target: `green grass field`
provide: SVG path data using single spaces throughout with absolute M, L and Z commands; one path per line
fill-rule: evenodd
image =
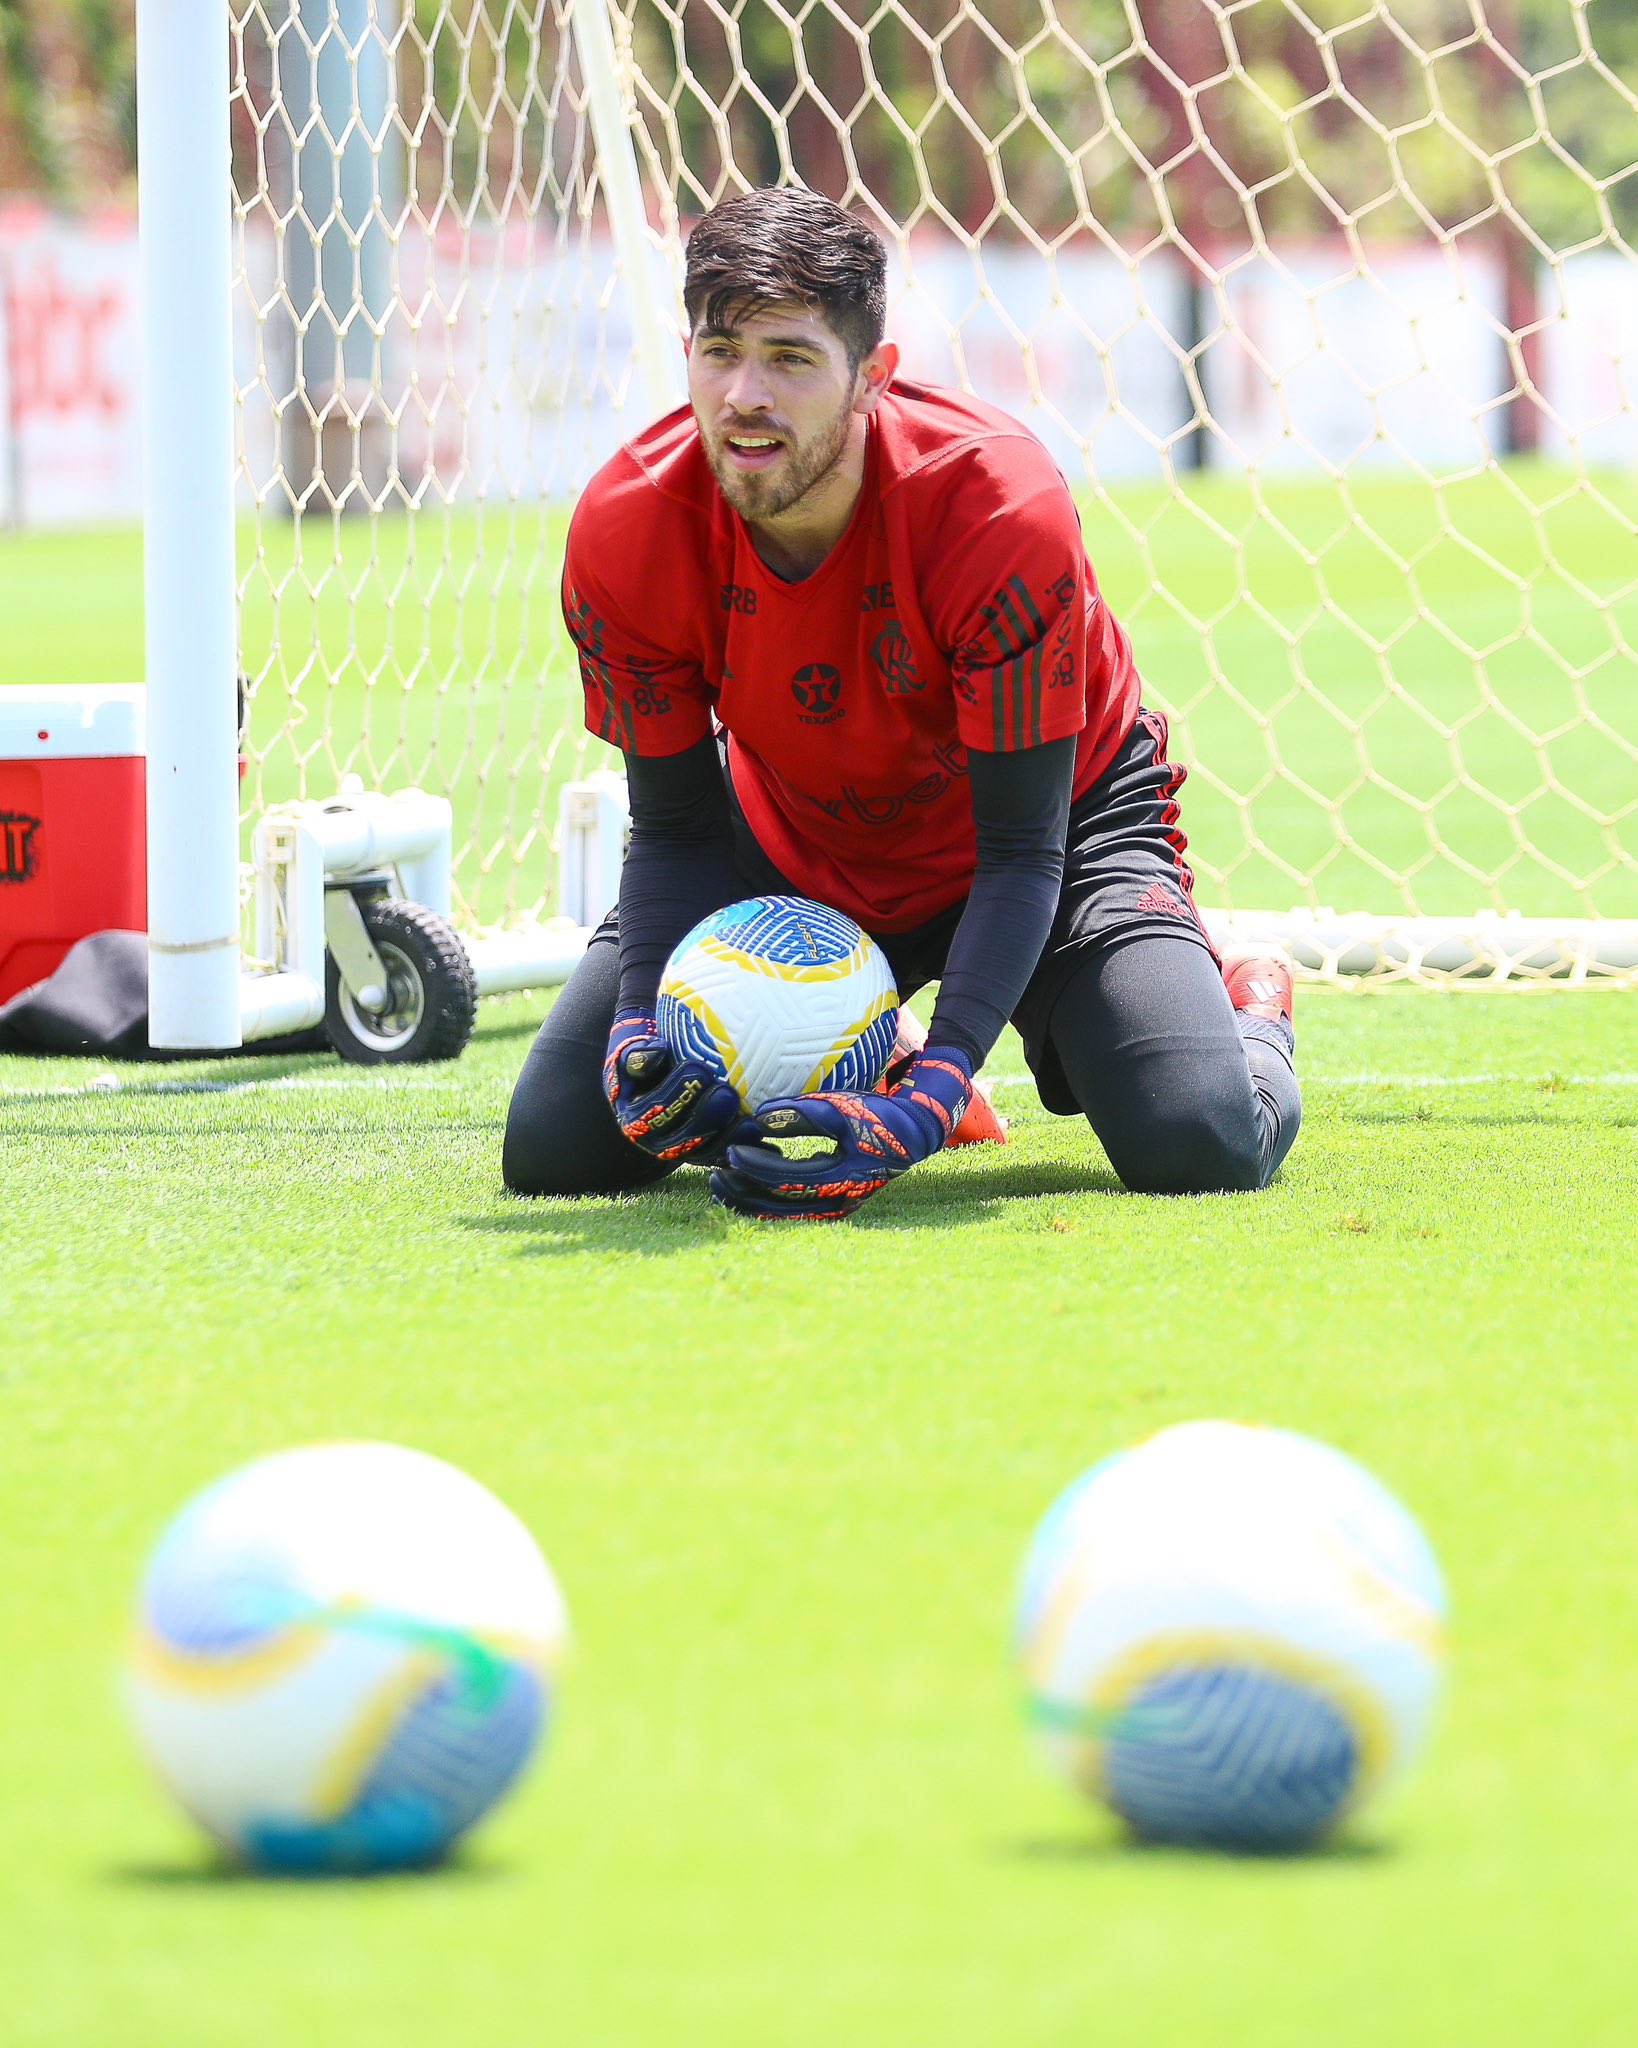
M 1301 993 L 1305 1132 L 1264 1195 L 1169 1201 L 1120 1193 L 1083 1126 L 1041 1112 L 1010 1039 L 992 1061 L 1014 1144 L 935 1160 L 838 1231 L 764 1230 L 710 1209 L 696 1174 L 635 1201 L 521 1205 L 501 1192 L 498 1148 L 508 1092 L 548 996 L 493 1002 L 458 1066 L 384 1075 L 319 1057 L 135 1066 L 0 1059 L 0 1656 L 11 1678 L 0 1766 L 0 2033 L 9 2048 L 392 2048 L 481 2040 L 498 2048 L 1065 2048 L 1625 2048 L 1632 2038 L 1638 1507 L 1632 1247 L 1638 1240 L 1638 1038 L 1632 994 Z M 1285 862 L 1341 907 L 1394 908 L 1393 873 L 1448 910 L 1500 893 L 1527 909 L 1574 909 L 1562 873 L 1510 866 L 1522 826 L 1482 805 L 1464 855 L 1417 868 L 1431 841 L 1395 790 L 1438 778 L 1449 744 L 1391 692 L 1369 720 L 1384 781 L 1350 788 L 1358 718 L 1384 689 L 1372 619 L 1438 719 L 1463 725 L 1463 761 L 1501 788 L 1534 772 L 1538 730 L 1610 828 L 1558 797 L 1527 815 L 1560 870 L 1601 873 L 1597 908 L 1638 916 L 1634 874 L 1631 483 L 1548 507 L 1563 480 L 1527 471 L 1452 504 L 1465 541 L 1439 542 L 1429 494 L 1391 482 L 1358 493 L 1444 625 L 1400 629 L 1408 577 L 1333 493 L 1284 488 L 1268 509 L 1214 484 L 1191 513 L 1136 497 L 1087 517 L 1103 577 L 1211 765 L 1189 788 L 1195 848 L 1244 901 L 1297 901 Z M 224 1877 L 144 1774 L 121 1725 L 112 1680 L 120 1633 L 149 1544 L 190 1491 L 267 1449 L 338 1435 L 389 1437 L 452 1459 L 499 1492 L 537 1532 L 569 1595 L 578 1646 L 545 1764 L 450 1871 L 412 1879 L 311 1886 Z M 1366 1461 L 1420 1516 L 1447 1569 L 1454 1605 L 1449 1703 L 1422 1771 L 1319 1856 L 1257 1861 L 1135 1849 L 1037 1768 L 1006 1657 L 1013 1579 L 1033 1522 L 1079 1468 L 1160 1425 L 1220 1414 L 1305 1429 Z M 481 683 L 472 708 L 414 676 L 372 699 L 358 678 L 390 637 L 375 595 L 317 605 L 343 756 L 367 727 L 392 759 L 432 772 L 469 718 L 456 799 L 510 784 L 508 834 L 567 763 L 517 739 L 562 709 L 527 673 L 547 612 L 496 599 L 481 634 L 451 587 L 429 600 L 442 653 Z M 122 534 L 0 540 L 4 679 L 101 682 L 140 674 L 140 541 Z M 1274 855 L 1244 856 L 1233 804 L 1294 718 L 1315 725 L 1314 773 L 1358 827 L 1334 853 L 1308 797 L 1276 787 L 1257 816 Z M 251 604 L 246 634 L 275 651 L 259 715 L 274 791 L 306 747 L 265 727 L 314 617 L 294 601 L 282 622 Z M 1291 701 L 1293 645 L 1344 717 Z M 450 545 L 469 569 L 490 544 L 457 521 Z
M 498 1186 L 499 1125 L 540 1001 L 499 1002 L 459 1066 L 388 1078 L 319 1058 L 147 1068 L 0 1060 L 5 1326 L 0 1390 L 0 1645 L 12 1682 L 0 1773 L 0 1976 L 16 2048 L 388 2048 L 447 2039 L 620 2048 L 903 2048 L 1048 2048 L 1083 2039 L 1266 2048 L 1615 2048 L 1629 2041 L 1638 1546 L 1631 1248 L 1638 1234 L 1638 1085 L 1629 997 L 1313 996 L 1301 1003 L 1309 1123 L 1277 1186 L 1260 1196 L 1168 1201 L 1118 1193 L 1083 1132 L 1004 1084 L 1015 1144 L 936 1161 L 838 1232 L 766 1231 L 711 1210 L 697 1175 L 636 1201 L 518 1205 Z M 471 1469 L 528 1519 L 563 1577 L 578 1635 L 558 1738 L 523 1794 L 445 1875 L 330 1887 L 222 1880 L 137 1765 L 111 1698 L 114 1647 L 147 1545 L 192 1488 L 267 1448 L 341 1434 L 410 1441 Z M 1415 1507 L 1445 1562 L 1454 1596 L 1452 1691 L 1430 1758 L 1406 1789 L 1320 1857 L 1270 1863 L 1134 1850 L 1037 1770 L 1005 1657 L 1012 1579 L 1034 1519 L 1077 1468 L 1158 1425 L 1203 1413 L 1262 1419 L 1317 1433 L 1367 1461 Z

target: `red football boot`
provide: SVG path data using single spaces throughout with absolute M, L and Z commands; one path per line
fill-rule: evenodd
M 1008 1142 L 1008 1120 L 994 1109 L 991 1098 L 991 1085 L 980 1078 L 975 1081 L 969 1106 L 946 1142 L 945 1148 L 987 1142 L 1003 1144 Z M 906 1061 L 922 1050 L 927 1042 L 927 1030 L 907 1007 L 901 1007 L 894 1046 L 886 1074 L 891 1075 Z M 875 1092 L 885 1092 L 890 1084 L 885 1075 Z
M 1289 957 L 1279 952 L 1225 957 L 1223 975 L 1231 1003 L 1236 1010 L 1261 1017 L 1270 1022 L 1281 1023 L 1293 1031 L 1293 970 Z

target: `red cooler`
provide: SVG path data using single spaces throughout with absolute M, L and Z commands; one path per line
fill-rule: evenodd
M 146 929 L 144 690 L 136 684 L 101 688 L 0 686 L 0 1003 L 52 972 L 75 941 L 103 929 Z

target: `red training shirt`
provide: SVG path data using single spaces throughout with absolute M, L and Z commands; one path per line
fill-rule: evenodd
M 863 486 L 848 529 L 811 577 L 787 583 L 768 570 L 715 482 L 689 408 L 671 413 L 619 451 L 588 483 L 571 520 L 563 583 L 564 616 L 579 651 L 588 729 L 631 754 L 663 757 L 725 729 L 734 791 L 759 845 L 793 885 L 879 931 L 909 930 L 962 898 L 972 886 L 976 844 L 966 780 L 966 749 L 1009 752 L 1080 734 L 1074 790 L 1079 796 L 1105 767 L 1136 717 L 1139 687 L 1128 638 L 1100 598 L 1068 485 L 1038 439 L 1000 410 L 958 392 L 899 383 L 871 416 Z

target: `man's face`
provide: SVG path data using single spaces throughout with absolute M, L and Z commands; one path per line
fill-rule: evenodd
M 820 316 L 794 304 L 756 312 L 724 329 L 697 328 L 687 354 L 689 394 L 707 456 L 725 498 L 749 522 L 768 521 L 796 507 L 832 474 L 847 448 L 857 398 L 869 379 L 851 369 L 845 347 Z

